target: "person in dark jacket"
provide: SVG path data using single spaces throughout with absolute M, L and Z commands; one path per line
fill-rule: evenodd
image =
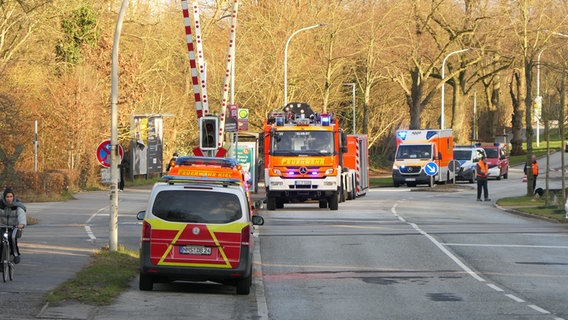
M 174 153 L 172 157 L 169 161 L 167 165 L 166 171 L 169 171 L 174 166 L 175 166 L 177 158 L 178 158 L 178 152 Z
M 8 238 L 10 245 L 10 249 L 11 253 L 14 257 L 14 263 L 19 264 L 21 255 L 18 246 L 17 240 L 21 235 L 22 230 L 26 227 L 27 223 L 26 208 L 20 201 L 16 199 L 14 192 L 9 186 L 4 190 L 2 198 L 0 202 L 0 224 L 2 227 L 2 235 L 4 228 L 8 227 Z

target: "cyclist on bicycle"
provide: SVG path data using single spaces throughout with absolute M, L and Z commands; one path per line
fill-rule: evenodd
M 0 212 L 0 225 L 8 226 L 8 238 L 10 245 L 11 252 L 14 257 L 14 263 L 18 264 L 20 261 L 20 254 L 17 241 L 21 234 L 21 230 L 24 229 L 27 224 L 26 213 L 26 208 L 20 201 L 16 199 L 13 191 L 9 186 L 4 190 L 2 199 L 0 201 Z

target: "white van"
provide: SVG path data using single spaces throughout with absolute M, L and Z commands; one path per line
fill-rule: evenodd
M 485 150 L 483 148 L 474 146 L 455 146 L 453 153 L 454 159 L 459 164 L 459 168 L 456 168 L 456 180 L 464 180 L 473 183 L 476 181 L 476 166 L 482 156 L 486 156 Z

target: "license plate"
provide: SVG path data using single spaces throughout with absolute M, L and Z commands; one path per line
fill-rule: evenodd
M 198 255 L 211 255 L 211 251 L 212 252 L 210 247 L 198 246 L 184 246 L 180 247 L 180 252 L 181 254 Z
M 414 178 L 406 178 L 405 181 L 416 181 L 416 179 Z
M 309 180 L 299 180 L 294 182 L 296 183 L 294 184 L 299 185 L 311 185 L 311 181 Z

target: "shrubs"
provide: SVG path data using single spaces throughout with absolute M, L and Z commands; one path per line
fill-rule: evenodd
M 77 185 L 76 181 L 79 174 L 78 172 L 71 170 L 49 170 L 51 171 L 39 172 L 16 172 L 14 179 L 11 181 L 3 181 L 1 186 L 12 186 L 19 195 L 34 195 L 35 197 L 42 196 L 67 193 L 70 189 L 74 189 Z

